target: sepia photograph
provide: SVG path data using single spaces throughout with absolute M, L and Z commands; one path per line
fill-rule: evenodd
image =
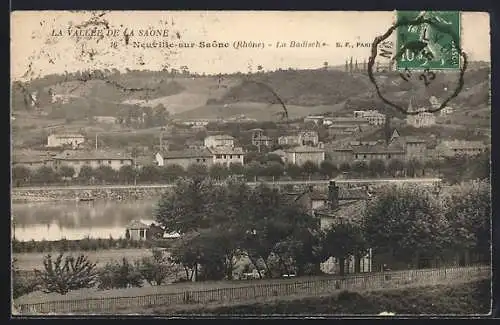
M 333 317 L 492 316 L 491 71 L 490 15 L 485 12 L 433 11 L 15 11 L 10 13 L 11 251 L 11 317 L 75 315 L 132 315 L 166 317 L 251 317 L 282 316 Z

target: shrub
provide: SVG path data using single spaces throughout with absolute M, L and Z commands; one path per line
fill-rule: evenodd
M 128 262 L 127 258 L 123 258 L 121 263 L 116 262 L 112 263 L 107 263 L 105 267 L 99 272 L 98 281 L 98 288 L 101 289 L 126 288 L 129 287 L 142 287 L 143 278 L 138 269 L 137 265 L 134 265 Z
M 166 258 L 161 250 L 153 248 L 152 252 L 152 256 L 148 257 L 144 257 L 140 260 L 139 267 L 139 271 L 142 277 L 151 285 L 160 285 L 166 282 L 169 276 L 175 275 L 179 270 L 178 266 L 173 263 L 167 258 Z
M 84 288 L 89 288 L 94 286 L 97 277 L 96 264 L 89 261 L 87 257 L 81 254 L 76 260 L 73 256 L 67 256 L 63 259 L 64 254 L 61 252 L 54 262 L 50 254 L 45 257 L 43 262 L 44 266 L 44 271 L 35 270 L 35 277 L 39 280 L 43 292 L 48 293 L 56 292 L 63 295 L 69 292 L 69 291 Z

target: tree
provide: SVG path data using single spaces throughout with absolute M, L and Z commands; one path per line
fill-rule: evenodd
M 359 176 L 364 175 L 365 175 L 368 170 L 368 164 L 364 161 L 357 161 L 353 164 L 352 169 L 352 171 Z
M 190 177 L 197 177 L 201 176 L 204 177 L 208 175 L 208 170 L 206 165 L 202 164 L 195 163 L 190 165 L 189 165 L 186 171 L 186 174 Z
M 177 265 L 173 263 L 164 255 L 163 251 L 153 247 L 152 252 L 152 256 L 144 257 L 141 260 L 139 266 L 139 272 L 146 281 L 151 285 L 161 285 L 166 282 L 167 279 L 176 275 L 179 271 Z
M 64 165 L 59 168 L 58 173 L 63 179 L 71 178 L 73 177 L 75 173 L 75 169 L 71 166 Z
M 54 170 L 51 167 L 43 166 L 38 169 L 35 172 L 33 176 L 33 180 L 37 183 L 42 184 L 47 184 L 53 182 L 57 179 L 57 175 Z
M 228 169 L 223 165 L 219 163 L 212 165 L 209 169 L 209 176 L 213 178 L 220 181 L 227 177 L 229 173 Z
M 348 162 L 344 162 L 340 164 L 339 169 L 342 172 L 349 172 L 351 169 L 351 167 Z
M 411 177 L 415 177 L 418 176 L 419 173 L 418 172 L 421 168 L 422 170 L 422 165 L 419 161 L 415 159 L 412 159 L 408 161 L 406 165 L 406 170 L 407 176 Z
M 303 164 L 302 169 L 305 175 L 306 175 L 310 178 L 319 171 L 318 165 L 311 161 L 307 161 Z
M 198 177 L 180 179 L 176 182 L 172 191 L 168 191 L 163 194 L 154 213 L 155 219 L 169 232 L 177 232 L 182 234 L 201 229 L 210 227 L 211 223 L 210 219 L 217 207 L 217 199 L 219 194 L 219 190 L 215 184 L 208 178 L 197 176 Z
M 288 176 L 292 178 L 297 178 L 301 176 L 303 172 L 303 170 L 299 165 L 293 164 L 287 164 L 285 168 L 285 171 Z
M 104 183 L 112 182 L 116 180 L 117 173 L 114 169 L 107 165 L 102 165 L 100 166 L 94 170 L 94 175 L 95 179 Z
M 328 160 L 325 160 L 321 162 L 319 172 L 324 176 L 330 178 L 334 177 L 334 176 L 338 171 L 336 165 L 332 162 Z
M 393 256 L 409 263 L 416 260 L 418 266 L 422 257 L 440 257 L 448 240 L 446 232 L 448 225 L 440 210 L 434 195 L 429 189 L 412 186 L 392 186 L 381 191 L 374 200 L 370 201 L 364 216 L 365 233 L 370 246 L 379 252 L 392 252 Z
M 374 159 L 369 162 L 368 168 L 370 172 L 371 176 L 378 177 L 384 174 L 386 169 L 385 168 L 385 162 L 379 159 Z
M 14 186 L 18 186 L 29 183 L 31 176 L 31 170 L 24 166 L 14 166 L 12 170 L 12 179 L 16 185 Z
M 176 164 L 171 164 L 173 165 L 168 165 L 162 168 L 160 166 L 161 178 L 161 179 L 166 181 L 170 183 L 170 182 L 174 182 L 179 178 L 184 176 L 185 172 L 184 168 L 180 165 Z
M 260 163 L 255 161 L 252 161 L 251 163 L 244 165 L 244 173 L 247 179 L 252 181 L 256 181 L 257 176 L 261 174 L 262 167 Z
M 444 208 L 444 214 L 449 226 L 451 239 L 450 246 L 457 250 L 469 250 L 479 255 L 483 261 L 488 261 L 490 257 L 491 209 L 491 186 L 489 182 L 475 180 L 462 183 L 451 187 L 446 190 L 443 195 L 442 201 Z
M 160 177 L 160 170 L 158 166 L 148 165 L 149 166 L 144 166 L 141 170 L 139 174 L 139 179 L 143 182 L 153 182 L 157 181 Z
M 125 257 L 121 259 L 121 263 L 117 262 L 108 262 L 104 267 L 99 273 L 98 280 L 98 288 L 101 289 L 126 288 L 131 287 L 142 287 L 143 280 L 142 276 L 139 271 L 139 266 L 131 264 Z
M 78 175 L 78 179 L 82 180 L 83 181 L 89 181 L 93 178 L 94 172 L 94 170 L 89 166 L 85 165 L 81 167 L 79 172 Z
M 136 171 L 134 167 L 130 165 L 124 165 L 119 169 L 118 174 L 118 180 L 122 183 L 128 184 L 133 183 L 136 178 Z
M 244 166 L 240 163 L 230 163 L 229 166 L 229 173 L 232 175 L 243 175 L 244 173 Z
M 392 176 L 394 177 L 404 170 L 405 165 L 404 164 L 401 160 L 397 159 L 393 158 L 395 159 L 391 159 L 388 164 L 387 169 L 391 175 Z
M 346 220 L 331 225 L 329 229 L 326 232 L 324 238 L 323 246 L 326 255 L 335 257 L 339 263 L 339 269 L 340 275 L 345 275 L 345 260 L 351 256 L 355 256 L 357 261 L 367 253 L 367 244 L 364 238 L 361 226 L 355 222 Z M 359 273 L 359 266 L 357 266 L 358 270 Z
M 48 293 L 55 292 L 64 295 L 70 291 L 85 288 L 90 288 L 94 286 L 97 278 L 96 263 L 90 262 L 86 256 L 81 255 L 75 259 L 73 256 L 67 256 L 63 259 L 64 254 L 61 252 L 54 262 L 50 254 L 43 259 L 44 271 L 35 270 L 35 275 L 40 281 L 43 292 Z
M 16 258 L 12 258 L 12 295 L 13 299 L 16 299 L 23 295 L 36 291 L 39 284 L 37 280 L 32 280 L 25 276 L 21 274 L 18 267 Z
M 282 164 L 274 161 L 272 161 L 265 164 L 263 169 L 262 171 L 262 175 L 265 176 L 269 176 L 273 177 L 273 180 L 276 176 L 278 178 L 283 175 L 284 171 L 284 168 Z

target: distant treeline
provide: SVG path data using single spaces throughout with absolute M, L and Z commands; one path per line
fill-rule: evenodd
M 198 175 L 209 177 L 219 180 L 223 180 L 231 176 L 242 177 L 248 181 L 267 180 L 289 180 L 328 179 L 341 174 L 347 174 L 351 177 L 361 178 L 366 177 L 422 177 L 428 175 L 439 175 L 452 184 L 465 180 L 490 177 L 490 155 L 488 151 L 478 156 L 472 157 L 460 156 L 423 162 L 414 159 L 406 162 L 401 160 L 393 159 L 387 162 L 377 159 L 368 162 L 358 161 L 350 164 L 346 162 L 337 164 L 330 160 L 323 161 L 319 165 L 309 161 L 300 166 L 295 164 L 285 164 L 277 154 L 249 153 L 245 158 L 245 164 L 231 163 L 228 168 L 220 164 L 215 164 L 208 167 L 201 164 L 193 164 L 185 168 L 179 165 L 170 165 L 162 167 L 149 165 L 139 168 L 131 166 L 123 166 L 117 171 L 108 166 L 101 166 L 94 169 L 89 166 L 83 166 L 76 178 L 74 168 L 70 166 L 62 166 L 56 170 L 46 165 L 34 170 L 21 165 L 15 166 L 12 170 L 13 186 L 60 185 L 134 184 L 171 183 L 182 177 L 190 177 Z

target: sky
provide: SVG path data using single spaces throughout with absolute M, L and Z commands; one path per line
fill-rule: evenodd
M 60 74 L 82 70 L 106 69 L 156 70 L 186 67 L 192 72 L 212 74 L 255 71 L 259 65 L 265 70 L 275 70 L 279 68 L 311 69 L 322 67 L 325 61 L 330 65 L 343 65 L 350 56 L 361 62 L 369 57 L 371 44 L 376 37 L 385 33 L 395 20 L 395 12 L 300 12 L 256 11 L 234 12 L 172 11 L 168 12 L 126 11 L 97 12 L 37 11 L 24 11 L 11 13 L 11 77 L 15 80 L 25 80 L 55 73 Z M 468 12 L 462 14 L 461 22 L 462 26 L 461 33 L 462 47 L 472 61 L 490 61 L 490 38 L 489 17 L 487 13 Z M 108 23 L 108 30 L 104 24 L 84 25 L 80 30 L 103 32 L 102 36 L 74 36 L 75 26 L 93 20 Z M 213 43 L 228 43 L 228 48 L 200 48 L 200 42 Z M 236 42 L 251 42 L 262 45 L 258 48 L 234 48 Z M 167 43 L 176 45 L 174 49 L 156 48 L 142 48 L 155 42 L 158 47 Z M 290 47 L 292 41 L 301 44 L 305 41 L 321 47 Z M 161 35 L 143 36 L 138 33 L 154 29 Z M 179 48 L 180 43 L 195 46 Z M 287 46 L 277 48 L 276 42 Z M 347 41 L 352 47 L 345 47 Z M 132 29 L 135 35 L 129 35 Z M 104 16 L 97 18 L 101 12 Z

